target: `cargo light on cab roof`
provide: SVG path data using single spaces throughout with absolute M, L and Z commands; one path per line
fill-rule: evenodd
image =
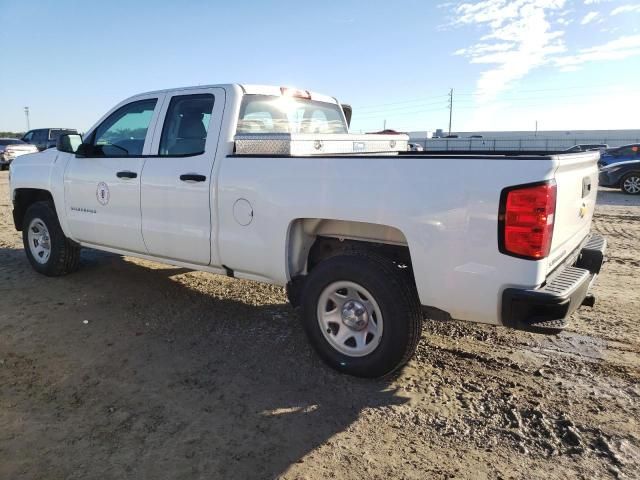
M 300 98 L 307 99 L 311 100 L 311 94 L 309 91 L 286 87 L 281 87 L 280 90 L 282 95 L 285 96 Z

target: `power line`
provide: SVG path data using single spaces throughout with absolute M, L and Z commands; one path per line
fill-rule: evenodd
M 433 102 L 424 102 L 425 99 L 434 98 L 449 98 L 450 94 L 429 96 L 427 97 L 417 97 L 413 99 L 395 102 L 380 104 L 372 104 L 365 106 L 354 106 L 354 111 L 362 111 L 365 113 L 373 113 L 374 111 L 391 109 L 395 110 L 412 109 L 420 105 L 425 106 L 434 105 L 440 103 L 439 101 Z M 510 101 L 535 100 L 549 97 L 535 96 L 518 97 L 522 93 L 540 93 L 554 91 L 562 91 L 579 89 L 596 90 L 601 91 L 605 86 L 609 92 L 613 88 L 609 85 L 595 85 L 593 86 L 576 86 L 541 89 L 536 89 L 520 90 L 513 92 L 506 92 L 496 95 L 496 100 L 502 99 Z M 480 92 L 456 92 L 457 97 L 481 97 L 486 95 Z M 591 94 L 584 92 L 573 94 L 562 94 L 562 98 L 569 97 L 587 97 Z M 458 102 L 472 101 L 472 98 L 458 98 Z
M 372 104 L 361 106 L 355 105 L 354 108 L 363 109 L 376 108 L 386 106 L 403 104 L 410 103 L 415 103 L 423 100 L 437 98 L 442 98 L 447 95 L 442 94 L 438 94 L 440 95 L 435 95 L 423 97 L 419 97 L 407 100 L 380 104 Z
M 406 110 L 394 112 L 389 112 L 381 111 L 377 113 L 368 114 L 368 112 L 364 112 L 367 114 L 362 115 L 357 112 L 359 111 L 354 111 L 353 116 L 354 119 L 377 118 L 391 117 L 400 116 L 423 113 L 433 112 L 440 111 L 444 111 L 448 106 L 442 103 L 442 106 L 437 108 L 431 108 L 427 109 L 421 108 L 413 108 L 410 110 Z
M 517 93 L 524 93 L 545 92 L 552 91 L 571 90 L 580 89 L 597 90 L 601 90 L 604 88 L 609 89 L 613 88 L 611 84 L 602 84 L 600 85 L 576 85 L 564 87 L 547 88 L 541 89 L 536 89 L 518 90 Z M 481 93 L 489 90 L 485 89 L 477 92 L 458 92 L 457 95 L 474 96 L 481 96 L 487 93 Z
M 400 110 L 407 109 L 412 109 L 420 107 L 435 105 L 444 105 L 444 97 L 443 99 L 435 102 L 430 102 L 426 103 L 416 102 L 411 105 L 400 106 L 382 107 L 380 108 L 364 110 L 364 113 L 374 113 L 378 111 Z M 363 111 L 363 109 L 354 106 L 354 111 Z

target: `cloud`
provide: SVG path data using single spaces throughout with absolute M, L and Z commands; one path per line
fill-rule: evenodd
M 580 25 L 585 25 L 590 23 L 593 21 L 600 15 L 599 12 L 592 11 L 592 12 L 587 13 L 582 19 L 580 23 L 582 24 Z
M 569 51 L 565 39 L 565 28 L 571 20 L 567 20 L 566 0 L 492 0 L 468 1 L 455 3 L 452 9 L 456 17 L 450 25 L 454 27 L 473 26 L 482 30 L 475 43 L 455 51 L 454 55 L 468 57 L 470 63 L 485 66 L 476 83 L 477 103 L 486 103 L 537 68 L 551 66 L 565 72 L 578 70 L 587 63 L 612 61 L 640 56 L 640 36 L 637 29 L 599 45 Z M 602 23 L 604 18 L 599 11 L 590 11 L 578 22 L 582 25 Z M 612 9 L 611 15 L 640 11 L 640 4 L 628 4 Z M 584 0 L 584 4 L 600 4 L 611 0 Z M 612 36 L 617 27 L 609 27 L 606 31 Z
M 563 41 L 564 30 L 552 28 L 551 15 L 563 9 L 566 0 L 485 0 L 472 3 L 460 3 L 454 10 L 457 17 L 452 24 L 459 26 L 468 25 L 479 25 L 489 31 L 481 37 L 479 42 L 467 48 L 457 50 L 456 54 L 468 57 L 471 63 L 493 65 L 490 69 L 483 71 L 477 83 L 477 88 L 482 97 L 486 100 L 493 98 L 499 92 L 528 74 L 531 70 L 548 63 L 553 56 L 567 51 Z
M 557 57 L 553 62 L 563 71 L 572 71 L 577 69 L 586 63 L 598 61 L 619 60 L 637 56 L 640 56 L 640 34 L 623 36 L 618 38 L 597 46 L 581 49 L 576 54 Z
M 640 12 L 640 4 L 635 4 L 637 5 L 624 5 L 617 7 L 611 11 L 610 15 L 617 15 L 622 13 L 633 12 Z

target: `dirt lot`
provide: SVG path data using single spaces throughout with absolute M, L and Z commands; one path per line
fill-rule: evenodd
M 597 307 L 576 312 L 570 328 L 558 336 L 545 336 L 473 324 L 427 321 L 417 356 L 396 378 L 384 381 L 366 381 L 338 375 L 321 364 L 308 345 L 294 311 L 286 304 L 282 289 L 86 250 L 79 273 L 53 280 L 33 273 L 24 255 L 20 235 L 13 230 L 5 171 L 0 176 L 0 479 L 40 478 L 47 479 L 335 478 L 340 479 L 383 478 L 640 478 L 640 199 L 602 190 L 594 227 L 610 241 L 609 259 L 596 287 Z

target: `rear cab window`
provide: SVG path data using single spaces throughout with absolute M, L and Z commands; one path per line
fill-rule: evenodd
M 316 101 L 310 99 L 287 96 L 255 95 L 245 95 L 242 101 L 236 133 L 240 134 L 253 133 L 273 133 L 344 134 L 349 133 L 342 110 L 338 104 Z

